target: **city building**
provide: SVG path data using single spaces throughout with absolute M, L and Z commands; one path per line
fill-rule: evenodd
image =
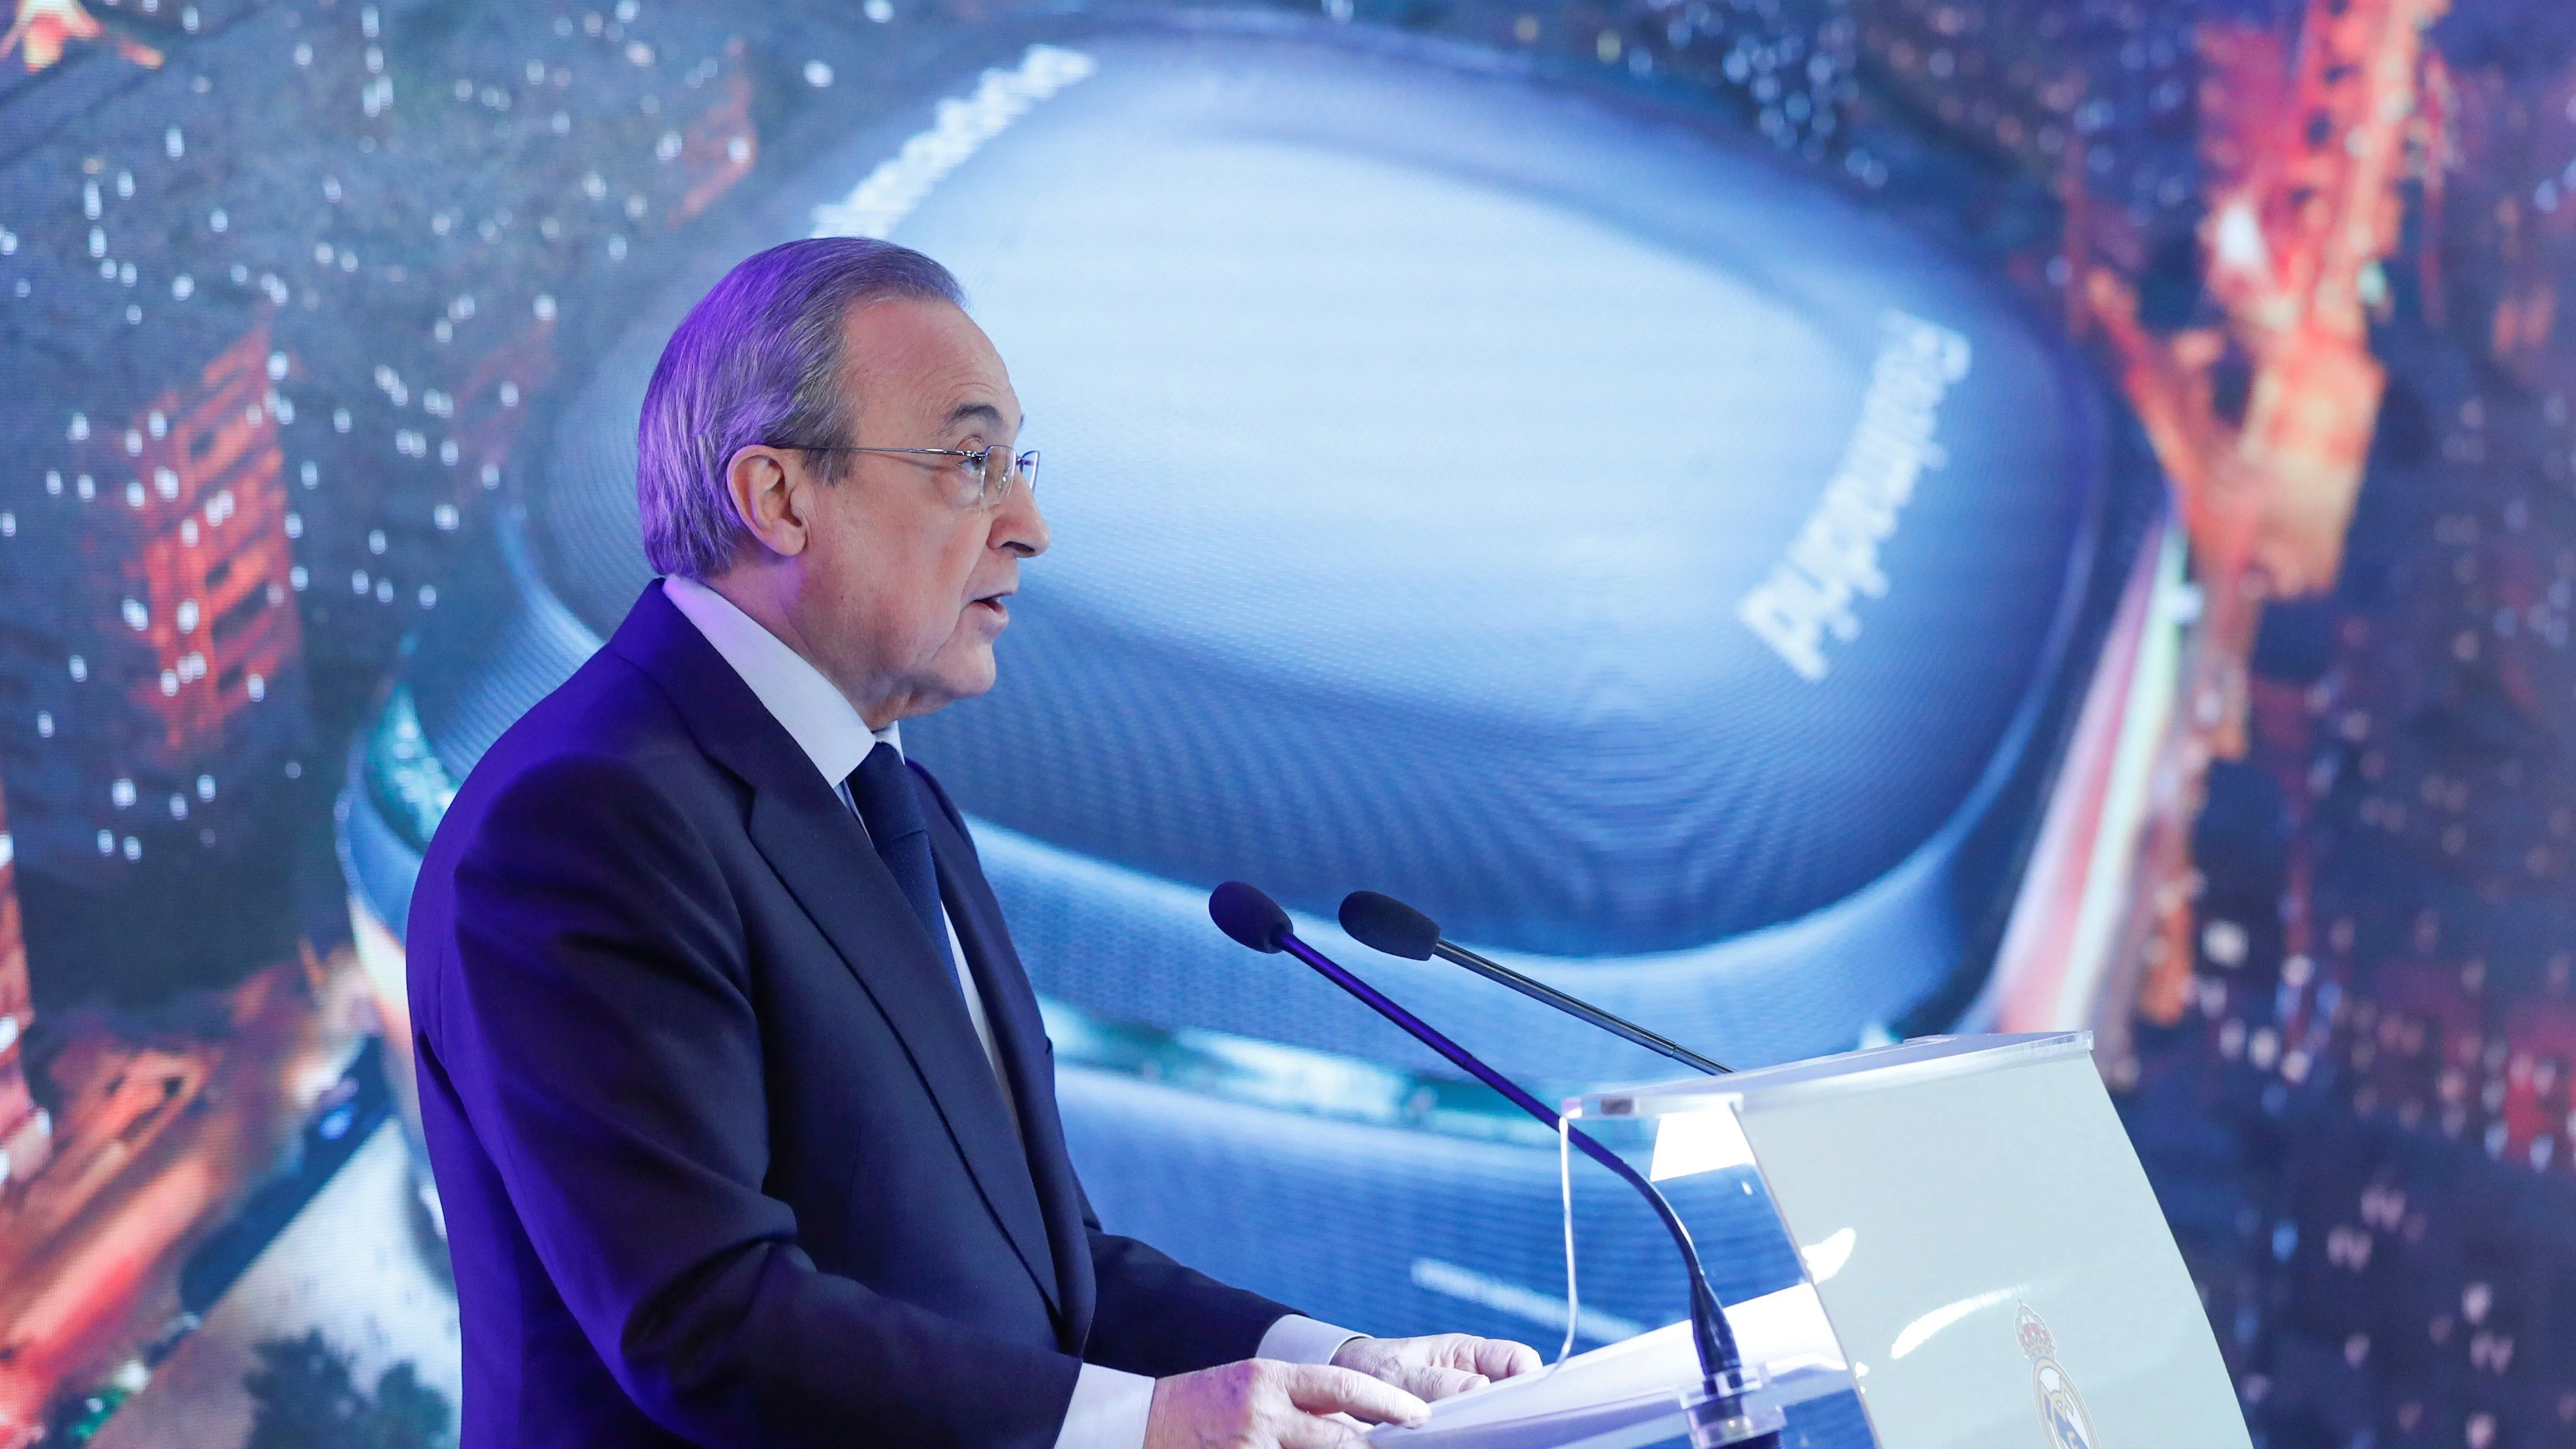
M 46 1164 L 50 1151 L 52 1126 L 50 1114 L 35 1102 L 26 1071 L 24 1037 L 34 1018 L 22 922 L 16 888 L 14 839 L 9 830 L 5 806 L 0 804 L 0 1212 L 5 1212 L 10 1189 Z
M 0 649 L 0 684 L 21 706 L 5 738 L 21 855 L 32 870 L 79 882 L 110 882 L 148 850 L 217 848 L 242 827 L 260 792 L 238 787 L 273 776 L 303 743 L 304 719 L 295 699 L 303 640 L 289 585 L 296 520 L 285 487 L 279 427 L 293 412 L 276 387 L 289 368 L 261 325 L 238 337 L 189 377 L 115 420 L 71 414 L 63 465 L 46 469 L 40 515 L 4 528 L 7 649 Z

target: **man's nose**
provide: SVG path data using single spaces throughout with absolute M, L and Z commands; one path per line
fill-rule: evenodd
M 1033 557 L 1046 551 L 1051 541 L 1050 533 L 1032 489 L 1022 486 L 1014 489 L 997 511 L 993 524 L 992 545 L 1021 557 Z

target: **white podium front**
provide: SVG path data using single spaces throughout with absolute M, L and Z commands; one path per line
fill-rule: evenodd
M 1652 1126 L 1654 1180 L 1751 1166 L 1806 1264 L 1806 1283 L 1728 1309 L 1745 1357 L 1772 1379 L 1765 1396 L 1785 1405 L 1853 1389 L 1879 1449 L 2247 1449 L 2250 1439 L 2202 1307 L 2141 1167 L 2091 1061 L 2089 1033 L 1930 1039 L 1777 1067 L 1571 1099 L 1563 1109 L 1576 1123 L 1634 1117 Z M 1440 1404 L 1423 1428 L 1373 1433 L 1388 1449 L 1632 1449 L 1682 1434 L 1677 1393 L 1696 1376 L 1687 1327 L 1675 1325 Z

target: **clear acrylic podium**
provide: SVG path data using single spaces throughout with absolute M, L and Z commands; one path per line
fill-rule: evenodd
M 1654 1180 L 1752 1167 L 1807 1267 L 1803 1284 L 1728 1308 L 1745 1359 L 1768 1380 L 1757 1399 L 1774 1407 L 1855 1391 L 1878 1449 L 2249 1449 L 2249 1436 L 2198 1296 L 2090 1056 L 2090 1033 L 1928 1039 L 1794 1064 L 1569 1099 L 1562 1111 L 1578 1124 L 1631 1117 L 1652 1129 Z M 1421 1429 L 1378 1429 L 1371 1441 L 1395 1449 L 1637 1449 L 1684 1433 L 1676 1394 L 1696 1376 L 1687 1325 L 1675 1324 L 1441 1404 Z

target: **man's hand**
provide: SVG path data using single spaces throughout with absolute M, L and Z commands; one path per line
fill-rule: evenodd
M 1363 1373 L 1404 1389 L 1428 1402 L 1483 1386 L 1489 1382 L 1535 1371 L 1542 1365 L 1534 1349 L 1516 1342 L 1455 1333 L 1396 1339 L 1356 1338 L 1345 1344 L 1332 1359 L 1334 1365 Z
M 1366 1442 L 1355 1422 L 1419 1425 L 1428 1408 L 1416 1395 L 1370 1376 L 1342 1368 L 1253 1359 L 1158 1380 L 1152 1396 L 1145 1439 L 1146 1449 L 1362 1449 Z

